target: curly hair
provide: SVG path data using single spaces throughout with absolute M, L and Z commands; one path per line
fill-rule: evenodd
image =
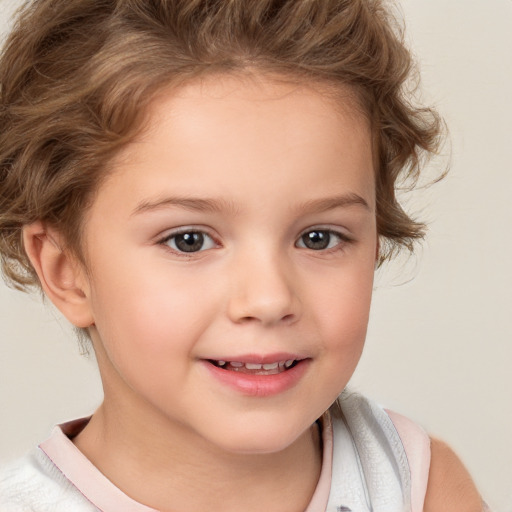
M 145 109 L 159 90 L 211 73 L 243 73 L 248 69 L 275 74 L 300 82 L 324 83 L 335 89 L 352 88 L 372 125 L 377 203 L 377 227 L 381 240 L 381 263 L 401 247 L 413 248 L 413 242 L 424 236 L 424 225 L 408 217 L 395 197 L 398 180 L 418 178 L 423 156 L 436 152 L 440 138 L 440 118 L 433 109 L 413 105 L 406 87 L 414 73 L 411 56 L 405 45 L 399 24 L 383 0 L 32 0 L 20 9 L 13 29 L 5 43 L 0 63 L 0 255 L 4 277 L 13 286 L 23 289 L 40 283 L 23 248 L 22 227 L 39 219 L 59 229 L 69 248 L 79 256 L 83 217 L 108 169 L 108 161 L 140 131 Z

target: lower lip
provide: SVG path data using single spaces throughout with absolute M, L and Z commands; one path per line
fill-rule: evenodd
M 203 363 L 213 377 L 223 384 L 246 396 L 262 397 L 266 397 L 280 394 L 294 387 L 303 376 L 307 369 L 310 363 L 310 359 L 301 360 L 301 361 L 293 367 L 280 373 L 271 375 L 260 375 L 246 374 L 230 370 L 225 370 L 214 365 L 207 361 L 203 361 Z

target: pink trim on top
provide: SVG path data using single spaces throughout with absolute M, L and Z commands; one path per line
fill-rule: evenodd
M 84 428 L 90 418 L 84 418 L 63 424 L 54 428 L 50 437 L 39 446 L 54 464 L 63 474 L 83 495 L 89 501 L 102 512 L 159 512 L 154 509 L 141 504 L 128 497 L 99 471 L 72 442 L 67 436 L 74 437 Z
M 125 494 L 100 472 L 71 441 L 87 424 L 90 418 L 82 418 L 55 427 L 50 437 L 38 446 L 69 481 L 77 488 L 84 497 L 102 512 L 158 512 L 158 511 L 137 502 Z M 328 413 L 321 419 L 323 448 L 322 466 L 319 480 L 311 501 L 305 512 L 324 512 L 328 502 L 331 482 L 332 468 L 332 455 L 333 439 L 331 419 Z
M 317 486 L 310 502 L 305 512 L 325 512 L 328 504 L 330 492 L 332 476 L 333 442 L 333 433 L 331 417 L 327 411 L 320 421 L 322 429 L 322 440 L 323 444 L 322 463 L 321 471 Z
M 428 481 L 431 454 L 430 445 L 430 438 L 422 428 L 409 419 L 399 414 L 386 410 L 395 427 L 404 447 L 408 461 L 411 475 L 411 512 L 422 512 L 424 504 Z

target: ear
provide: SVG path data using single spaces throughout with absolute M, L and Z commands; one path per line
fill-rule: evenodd
M 89 290 L 88 281 L 82 266 L 69 252 L 64 250 L 63 239 L 57 231 L 46 226 L 38 221 L 23 228 L 23 239 L 26 252 L 39 278 L 43 290 L 52 302 L 74 326 L 84 328 L 91 326 L 94 322 L 89 302 Z

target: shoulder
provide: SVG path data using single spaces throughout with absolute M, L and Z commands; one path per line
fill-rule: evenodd
M 407 475 L 403 476 L 402 483 L 409 481 L 410 485 L 412 511 L 429 512 L 484 512 L 484 504 L 468 472 L 460 460 L 449 446 L 436 439 L 431 439 L 419 425 L 401 415 L 380 407 L 360 395 L 344 393 L 340 399 L 339 404 L 348 423 L 352 434 L 356 437 L 355 443 L 359 451 L 364 455 L 369 436 L 373 432 L 377 433 L 376 439 L 382 444 L 382 439 L 386 439 L 385 454 L 394 459 L 396 468 L 397 466 L 401 472 L 405 466 Z M 362 432 L 361 447 L 357 444 L 359 432 Z
M 24 512 L 29 510 L 33 512 L 41 512 L 49 510 L 56 512 L 72 510 L 78 512 L 90 512 L 98 510 L 86 503 L 81 495 L 53 464 L 40 449 L 36 448 L 26 456 L 0 467 L 0 511 L 5 512 Z
M 445 443 L 436 439 L 431 439 L 431 458 L 424 512 L 482 512 L 483 506 L 482 500 L 470 475 L 460 460 L 451 448 Z
M 413 504 L 413 510 L 422 510 L 426 512 L 483 512 L 483 502 L 469 473 L 453 450 L 447 444 L 440 440 L 430 438 L 423 429 L 408 419 L 398 414 L 387 411 L 398 431 L 405 449 L 410 466 Z M 418 505 L 423 502 L 423 508 Z

